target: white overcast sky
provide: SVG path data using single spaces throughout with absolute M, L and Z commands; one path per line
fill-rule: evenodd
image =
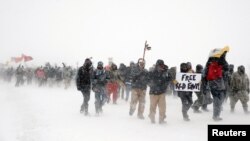
M 23 53 L 31 56 L 35 59 L 31 62 L 37 64 L 42 64 L 47 61 L 54 63 L 66 62 L 68 64 L 75 65 L 78 61 L 80 66 L 85 58 L 92 56 L 95 62 L 102 60 L 107 63 L 109 57 L 113 57 L 116 63 L 124 62 L 127 65 L 131 60 L 136 61 L 143 53 L 144 43 L 146 39 L 153 50 L 146 52 L 147 67 L 151 66 L 157 59 L 161 58 L 170 66 L 179 65 L 180 63 L 189 61 L 193 63 L 194 65 L 200 63 L 204 65 L 207 59 L 210 50 L 214 48 L 221 48 L 228 44 L 231 49 L 227 56 L 228 62 L 237 65 L 241 64 L 249 66 L 250 62 L 249 48 L 250 42 L 250 0 L 0 0 L 0 62 L 4 63 L 12 57 L 20 56 Z

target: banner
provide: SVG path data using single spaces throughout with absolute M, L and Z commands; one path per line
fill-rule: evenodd
M 198 92 L 200 91 L 201 79 L 201 74 L 195 73 L 177 73 L 176 75 L 176 79 L 177 83 L 175 85 L 175 90 L 178 91 L 191 91 Z

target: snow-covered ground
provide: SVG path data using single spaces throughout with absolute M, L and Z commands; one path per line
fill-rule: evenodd
M 108 104 L 104 106 L 104 113 L 100 116 L 95 116 L 94 103 L 94 97 L 93 93 L 91 94 L 90 109 L 90 116 L 85 116 L 79 113 L 80 107 L 83 98 L 80 92 L 73 87 L 67 90 L 60 88 L 40 88 L 36 86 L 25 86 L 16 88 L 13 84 L 8 84 L 0 82 L 0 141 L 153 141 L 151 140 L 160 141 L 172 140 L 177 141 L 189 140 L 196 141 L 203 141 L 207 140 L 207 124 L 250 124 L 250 115 L 244 115 L 240 102 L 237 105 L 235 114 L 231 114 L 229 110 L 229 102 L 224 105 L 224 109 L 222 113 L 223 121 L 219 122 L 215 122 L 211 119 L 212 113 L 212 106 L 209 105 L 210 112 L 204 112 L 201 114 L 194 114 L 191 109 L 189 112 L 191 122 L 186 122 L 182 120 L 180 99 L 169 96 L 166 98 L 167 102 L 167 124 L 163 125 L 157 124 L 151 124 L 149 119 L 147 116 L 149 112 L 149 97 L 147 97 L 145 112 L 145 120 L 141 120 L 137 119 L 136 114 L 132 117 L 128 115 L 129 109 L 129 103 L 122 100 L 118 100 L 118 105 Z M 192 99 L 196 99 L 195 95 Z

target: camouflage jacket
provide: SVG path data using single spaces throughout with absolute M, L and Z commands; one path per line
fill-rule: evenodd
M 247 75 L 248 74 L 242 74 L 242 75 L 237 72 L 233 73 L 230 84 L 231 84 L 231 88 L 232 90 L 237 92 L 238 91 L 245 91 L 249 92 L 249 79 Z

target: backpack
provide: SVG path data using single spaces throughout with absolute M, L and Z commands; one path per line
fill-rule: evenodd
M 207 80 L 212 81 L 210 80 L 215 80 L 221 78 L 222 78 L 222 73 L 223 69 L 222 65 L 219 65 L 218 62 L 214 62 L 216 61 L 212 62 L 211 62 L 208 67 L 208 71 L 207 76 L 206 75 Z

